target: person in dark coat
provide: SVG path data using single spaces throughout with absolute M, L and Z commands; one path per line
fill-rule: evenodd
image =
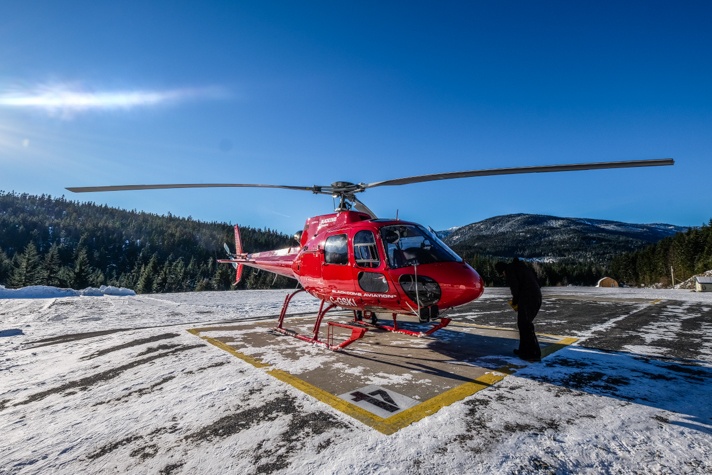
M 519 348 L 513 352 L 521 358 L 532 362 L 541 360 L 541 350 L 538 343 L 533 322 L 542 304 L 542 294 L 535 273 L 525 264 L 515 257 L 511 263 L 499 262 L 494 266 L 497 272 L 504 275 L 512 293 L 510 304 L 517 313 L 517 324 L 520 335 L 520 341 Z

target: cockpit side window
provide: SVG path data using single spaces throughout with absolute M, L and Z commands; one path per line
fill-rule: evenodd
M 324 261 L 328 264 L 348 265 L 348 261 L 347 234 L 339 234 L 337 235 L 330 236 L 325 240 L 324 255 Z
M 461 261 L 460 258 L 434 235 L 424 228 L 414 225 L 405 224 L 401 225 L 384 226 L 381 230 L 381 235 L 386 247 L 386 251 L 389 267 L 393 268 L 441 262 Z
M 377 250 L 376 241 L 373 232 L 369 230 L 363 230 L 356 233 L 353 240 L 353 248 L 355 261 L 357 266 L 367 268 L 377 268 L 380 264 L 380 259 Z

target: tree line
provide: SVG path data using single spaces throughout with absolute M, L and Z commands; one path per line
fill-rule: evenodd
M 635 252 L 623 254 L 614 258 L 610 264 L 612 277 L 632 285 L 642 285 L 647 286 L 657 284 L 670 286 L 712 269 L 712 219 L 708 224 L 700 227 L 691 228 L 687 231 L 664 239 L 655 244 Z M 671 281 L 674 272 L 675 282 Z
M 0 192 L 0 284 L 12 289 L 36 284 L 80 289 L 108 285 L 133 289 L 140 293 L 152 293 L 231 289 L 234 278 L 233 267 L 216 263 L 217 258 L 224 257 L 223 242 L 233 243 L 232 227 L 225 223 L 197 221 L 193 219 L 122 210 L 92 203 L 82 203 L 46 196 Z M 618 255 L 609 262 L 571 259 L 553 262 L 529 261 L 543 286 L 594 285 L 606 274 L 630 285 L 670 284 L 672 266 L 677 282 L 712 268 L 712 219 L 709 224 L 680 233 L 637 251 Z M 241 227 L 241 235 L 245 248 L 255 252 L 286 247 L 293 243 L 289 236 L 272 230 Z M 504 286 L 506 281 L 493 269 L 499 258 L 465 246 L 461 249 L 455 246 L 455 250 L 479 272 L 488 286 Z M 288 288 L 297 286 L 294 280 L 246 267 L 239 288 Z
M 235 276 L 232 267 L 216 263 L 217 257 L 225 257 L 222 242 L 233 242 L 233 228 L 225 223 L 197 221 L 193 219 L 122 210 L 92 203 L 81 203 L 46 195 L 38 196 L 0 192 L 0 284 L 12 289 L 36 284 L 80 289 L 105 285 L 129 288 L 141 293 L 150 293 L 230 289 Z M 241 235 L 245 248 L 254 252 L 290 246 L 291 237 L 273 230 L 241 227 Z M 293 280 L 246 267 L 239 288 L 294 287 Z
M 536 273 L 540 286 L 566 286 L 570 285 L 583 286 L 593 286 L 604 276 L 608 275 L 610 270 L 608 266 L 595 261 L 586 261 L 566 260 L 551 262 L 523 259 Z M 459 254 L 480 274 L 486 286 L 494 287 L 507 286 L 506 280 L 495 271 L 495 264 L 500 260 L 511 262 L 512 258 L 506 258 L 463 252 Z M 454 249 L 460 253 L 461 251 Z
M 635 251 L 619 253 L 606 262 L 601 262 L 600 259 L 582 260 L 569 259 L 553 262 L 527 261 L 535 272 L 541 285 L 548 286 L 561 286 L 572 285 L 591 286 L 596 284 L 601 277 L 609 276 L 626 285 L 635 286 L 646 286 L 659 285 L 671 287 L 674 273 L 675 284 L 712 269 L 712 220 L 707 224 L 700 227 L 693 227 Z M 495 271 L 494 266 L 498 260 L 510 261 L 512 258 L 504 258 L 474 253 L 471 248 L 454 246 L 455 250 L 480 273 L 487 286 L 504 286 L 507 282 Z

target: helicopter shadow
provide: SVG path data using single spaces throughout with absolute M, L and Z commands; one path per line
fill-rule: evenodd
M 358 347 L 346 352 L 351 358 L 367 362 L 372 371 L 397 372 L 411 372 L 421 378 L 427 376 L 458 383 L 472 382 L 486 372 L 516 365 L 517 361 L 512 350 L 518 345 L 517 332 L 499 331 L 490 331 L 488 335 L 482 329 L 475 333 L 443 329 L 430 336 L 426 336 L 421 338 L 379 330 L 369 330 L 371 337 Z M 421 324 L 399 322 L 399 327 L 413 331 L 422 331 L 425 327 Z M 523 365 L 528 363 L 519 360 Z

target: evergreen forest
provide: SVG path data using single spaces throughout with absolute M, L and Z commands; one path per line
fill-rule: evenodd
M 572 259 L 554 262 L 526 261 L 536 274 L 541 286 L 565 286 L 569 285 L 586 286 L 593 286 L 604 276 L 608 275 L 610 270 L 608 266 L 590 260 L 578 261 Z M 486 286 L 507 286 L 504 278 L 496 272 L 494 266 L 500 260 L 510 262 L 512 258 L 491 256 L 479 254 L 474 254 L 459 249 L 455 245 L 454 250 L 463 257 L 463 259 L 476 269 L 483 279 Z
M 140 293 L 157 293 L 231 289 L 235 270 L 230 266 L 216 263 L 217 258 L 226 257 L 222 244 L 234 242 L 232 226 L 224 223 L 206 223 L 191 219 L 122 210 L 89 203 L 80 203 L 60 198 L 0 192 L 0 283 L 8 288 L 42 285 L 80 289 L 105 285 L 128 288 Z M 290 246 L 291 237 L 271 230 L 240 227 L 244 247 L 254 252 Z M 246 267 L 239 288 L 295 287 L 294 280 Z
M 673 274 L 676 285 L 696 275 L 712 270 L 712 219 L 708 224 L 690 228 L 635 251 L 616 254 L 609 262 L 602 263 L 598 260 L 584 259 L 564 259 L 551 262 L 529 261 L 529 265 L 533 268 L 542 286 L 576 285 L 593 286 L 604 276 L 610 276 L 623 285 L 634 286 L 651 286 L 672 287 Z M 495 272 L 494 266 L 498 260 L 511 260 L 511 258 L 496 257 L 474 253 L 469 247 L 455 245 L 454 249 L 471 265 L 479 272 L 488 286 L 506 286 L 504 279 Z
M 80 289 L 105 285 L 132 289 L 139 293 L 157 293 L 231 289 L 234 278 L 234 268 L 215 262 L 226 255 L 221 243 L 234 244 L 232 225 L 216 222 L 208 223 L 185 218 L 122 210 L 89 203 L 81 203 L 44 195 L 38 196 L 0 191 L 0 284 L 8 288 L 42 285 Z M 712 268 L 712 219 L 709 224 L 679 233 L 636 251 L 617 255 L 609 262 L 569 258 L 552 262 L 530 261 L 542 285 L 595 285 L 600 278 L 607 275 L 632 286 L 671 285 L 671 267 L 677 283 Z M 244 248 L 254 252 L 287 247 L 293 243 L 291 237 L 273 230 L 240 227 Z M 494 264 L 502 258 L 484 254 L 470 247 L 453 248 L 479 272 L 488 286 L 504 286 L 506 281 L 494 271 Z M 295 288 L 294 280 L 246 267 L 238 288 L 258 289 L 271 288 Z
M 622 282 L 637 286 L 645 286 L 658 285 L 668 287 L 686 280 L 696 275 L 712 270 L 712 219 L 708 224 L 697 228 L 691 228 L 685 232 L 676 234 L 635 252 L 623 254 L 614 258 L 611 263 L 611 276 Z

